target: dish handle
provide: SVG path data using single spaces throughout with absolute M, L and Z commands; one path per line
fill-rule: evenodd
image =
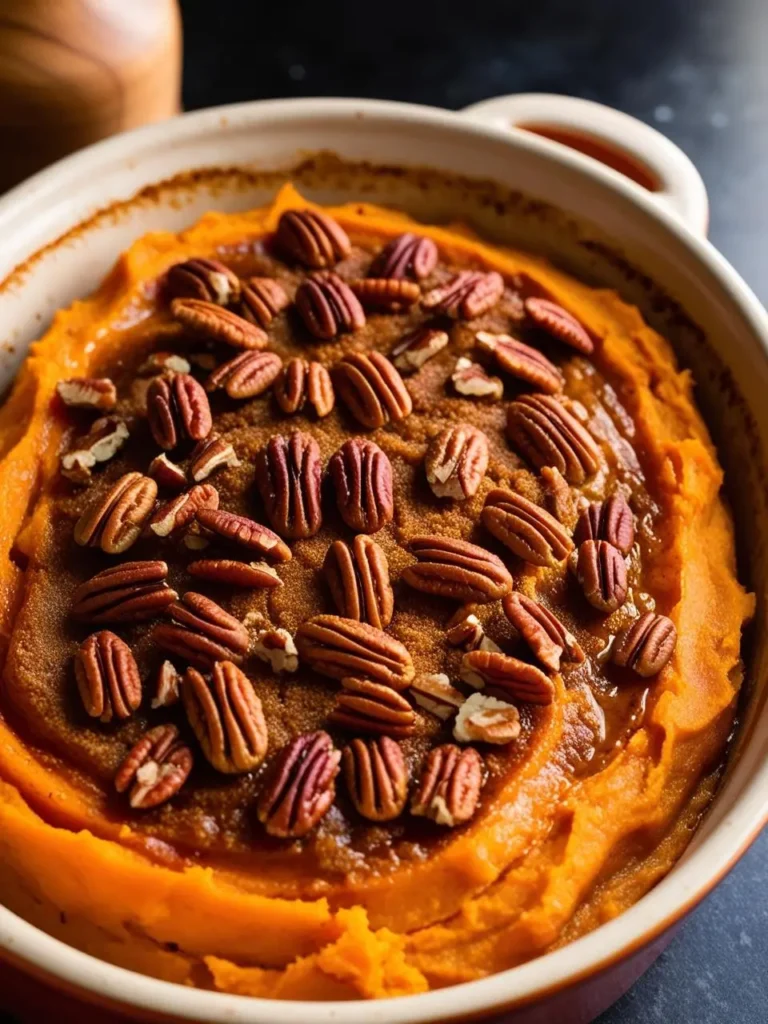
M 529 93 L 500 96 L 476 103 L 460 111 L 458 115 L 492 127 L 532 132 L 552 144 L 568 146 L 622 174 L 654 201 L 672 213 L 697 235 L 706 235 L 708 223 L 708 199 L 704 183 L 696 167 L 681 149 L 660 132 L 632 116 L 595 102 L 568 96 Z

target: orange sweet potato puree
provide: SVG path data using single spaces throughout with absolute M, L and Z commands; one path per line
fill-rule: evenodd
M 612 292 L 589 289 L 525 253 L 487 247 L 465 231 L 418 226 L 450 258 L 480 262 L 509 276 L 524 272 L 580 318 L 601 341 L 602 368 L 621 389 L 663 513 L 663 529 L 654 563 L 644 566 L 650 590 L 676 624 L 679 640 L 671 663 L 651 686 L 647 714 L 626 744 L 600 769 L 581 778 L 566 774 L 551 759 L 566 730 L 568 706 L 579 698 L 561 689 L 522 771 L 506 785 L 492 809 L 425 860 L 414 860 L 380 877 L 350 875 L 323 898 L 301 898 L 300 887 L 268 883 L 231 868 L 161 862 L 142 853 L 129 825 L 104 820 L 86 790 L 63 778 L 50 761 L 28 749 L 7 722 L 0 719 L 0 897 L 8 906 L 47 931 L 98 957 L 163 979 L 238 993 L 286 999 L 344 999 L 401 995 L 470 980 L 513 966 L 574 938 L 622 912 L 657 882 L 680 856 L 713 792 L 740 682 L 740 631 L 753 603 L 736 578 L 733 529 L 720 495 L 723 472 L 693 400 L 690 375 L 677 369 L 670 346 Z M 288 185 L 271 206 L 240 215 L 212 213 L 181 234 L 155 233 L 140 239 L 123 255 L 96 295 L 59 313 L 43 339 L 34 344 L 0 417 L 0 657 L 5 658 L 30 574 L 46 570 L 40 563 L 48 512 L 47 486 L 57 473 L 62 428 L 49 412 L 56 382 L 88 373 L 96 354 L 118 358 L 146 283 L 183 258 L 203 255 L 274 230 L 282 210 L 309 205 Z M 389 239 L 411 224 L 406 216 L 365 204 L 350 204 L 329 211 L 351 235 Z

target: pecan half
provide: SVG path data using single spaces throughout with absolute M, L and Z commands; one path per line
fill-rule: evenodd
M 278 535 L 266 527 L 246 517 L 222 510 L 200 509 L 196 515 L 197 522 L 207 531 L 229 542 L 268 557 L 279 562 L 290 561 L 292 556 L 290 549 Z
M 430 239 L 405 232 L 387 244 L 374 259 L 369 268 L 369 276 L 376 278 L 390 278 L 397 279 L 410 278 L 418 281 L 428 277 L 435 268 L 438 258 L 437 245 Z
M 552 612 L 536 601 L 518 592 L 512 592 L 504 598 L 503 609 L 507 618 L 540 663 L 553 672 L 560 671 L 561 660 L 580 664 L 585 658 L 584 652 L 575 638 Z
M 593 341 L 584 327 L 575 317 L 558 304 L 550 300 L 538 297 L 529 297 L 525 302 L 525 310 L 532 325 L 545 331 L 554 337 L 580 352 L 588 355 L 592 353 L 594 348 Z
M 351 243 L 346 233 L 334 219 L 321 211 L 305 209 L 303 210 L 289 210 L 283 213 L 280 219 L 275 238 L 276 247 L 283 253 L 310 269 L 320 269 L 332 267 L 351 253 Z
M 434 674 L 423 674 L 416 677 L 413 682 L 409 692 L 417 704 L 444 720 L 449 719 L 465 701 L 463 694 L 450 684 L 449 677 L 441 672 Z
M 139 367 L 137 372 L 144 376 L 153 376 L 169 372 L 180 373 L 190 373 L 192 366 L 188 359 L 175 353 L 164 351 L 152 352 Z
M 623 496 L 617 492 L 604 501 L 591 503 L 580 513 L 573 538 L 578 546 L 586 540 L 602 540 L 611 544 L 624 555 L 628 555 L 632 548 L 635 536 L 634 519 L 630 508 Z
M 507 694 L 514 700 L 540 705 L 548 705 L 553 702 L 555 694 L 554 684 L 539 668 L 499 652 L 476 650 L 465 654 L 462 659 L 460 675 L 463 681 L 476 688 L 490 686 Z
M 96 419 L 87 434 L 77 439 L 61 459 L 61 474 L 76 483 L 83 484 L 90 482 L 92 475 L 91 471 L 99 464 L 109 461 L 124 445 L 129 436 L 128 427 L 122 419 L 112 416 Z
M 126 643 L 108 629 L 90 635 L 80 647 L 74 658 L 75 673 L 78 689 L 87 715 L 106 723 L 115 717 L 121 719 L 128 718 L 141 702 L 141 680 L 134 656 Z
M 540 470 L 541 480 L 555 517 L 568 528 L 572 529 L 576 524 L 578 512 L 576 498 L 571 488 L 558 469 L 550 466 L 545 466 Z
M 509 592 L 513 584 L 512 578 L 501 559 L 481 547 L 464 540 L 442 536 L 421 536 L 410 540 L 410 549 L 418 560 L 417 564 L 405 568 L 402 573 L 402 579 L 415 589 L 466 603 L 486 603 L 497 600 Z
M 62 402 L 69 407 L 108 411 L 114 408 L 117 402 L 117 392 L 114 384 L 109 378 L 74 378 L 58 382 L 56 386 L 57 393 Z
M 296 634 L 296 642 L 301 658 L 314 670 L 332 678 L 341 679 L 349 676 L 373 680 L 399 691 L 406 689 L 414 677 L 414 668 L 410 654 L 404 645 L 381 630 L 365 623 L 334 615 L 318 615 L 306 620 L 300 625 Z
M 307 402 L 319 418 L 327 416 L 332 410 L 335 404 L 335 395 L 329 371 L 320 363 L 315 361 L 308 362 L 300 358 L 295 358 L 288 361 L 283 367 L 274 384 L 273 393 L 280 409 L 285 413 L 291 415 L 301 411 Z
M 216 434 L 212 434 L 194 448 L 190 456 L 189 471 L 192 480 L 198 483 L 206 478 L 219 468 L 238 468 L 241 464 L 232 445 Z
M 630 668 L 638 675 L 645 678 L 655 675 L 663 669 L 672 657 L 677 641 L 677 634 L 675 626 L 671 619 L 666 616 L 647 611 L 634 622 L 619 633 L 613 647 L 611 659 L 616 665 Z
M 353 332 L 364 326 L 366 322 L 365 314 L 359 301 L 346 282 L 333 272 L 324 271 L 313 274 L 302 282 L 297 290 L 295 299 L 296 307 L 307 329 L 313 336 L 322 340 L 331 340 L 344 332 Z
M 266 330 L 278 314 L 288 306 L 290 301 L 282 285 L 276 279 L 260 277 L 250 277 L 242 286 L 242 298 L 240 306 L 240 313 L 243 317 L 261 328 Z
M 265 351 L 246 351 L 216 368 L 209 376 L 205 383 L 205 390 L 211 392 L 223 387 L 228 396 L 234 399 L 246 399 L 261 395 L 272 385 L 282 369 L 282 361 L 276 353 Z
M 378 822 L 391 821 L 401 814 L 406 804 L 409 773 L 399 744 L 385 735 L 371 740 L 354 739 L 342 750 L 342 766 L 349 795 L 358 813 L 368 820 Z
M 74 539 L 79 546 L 100 547 L 106 554 L 120 554 L 127 550 L 138 538 L 152 511 L 157 493 L 157 485 L 154 480 L 137 472 L 130 472 L 119 478 L 106 493 L 101 495 L 86 508 L 74 527 Z
M 219 502 L 219 494 L 215 487 L 209 484 L 197 484 L 187 491 L 162 504 L 151 517 L 149 521 L 149 529 L 156 535 L 160 537 L 167 537 L 175 533 L 177 534 L 192 522 L 199 508 L 218 508 Z
M 539 351 L 508 335 L 479 332 L 475 336 L 482 350 L 492 354 L 496 364 L 500 369 L 546 393 L 553 394 L 562 391 L 564 384 L 562 375 L 555 365 Z
M 401 372 L 413 372 L 417 370 L 429 360 L 447 346 L 449 339 L 447 332 L 426 327 L 420 327 L 405 335 L 395 346 L 390 353 L 393 364 Z
M 268 733 L 261 702 L 251 682 L 237 666 L 230 661 L 219 661 L 214 664 L 210 684 L 195 668 L 187 668 L 182 687 L 182 699 L 187 718 L 205 756 L 214 769 L 226 774 L 244 773 L 255 768 L 264 760 L 267 749 Z
M 151 631 L 151 637 L 160 648 L 196 666 L 209 669 L 216 661 L 232 661 L 239 665 L 249 646 L 249 636 L 246 627 L 212 600 L 200 594 L 188 592 L 182 596 L 181 601 L 169 605 L 167 610 L 173 622 L 156 624 Z
M 521 730 L 519 712 L 515 706 L 480 693 L 474 693 L 460 707 L 454 724 L 453 735 L 456 740 L 463 743 L 482 742 L 498 745 L 507 744 L 518 738 Z
M 115 788 L 121 794 L 130 788 L 129 805 L 136 809 L 149 809 L 157 806 L 172 798 L 180 790 L 190 773 L 193 765 L 193 757 L 189 748 L 178 739 L 178 730 L 175 725 L 167 724 L 149 729 L 129 752 L 119 768 L 115 778 Z
M 475 495 L 486 473 L 489 458 L 488 441 L 486 435 L 476 428 L 465 424 L 461 424 L 445 428 L 431 440 L 425 456 L 425 469 L 428 483 L 436 497 L 463 500 Z
M 443 744 L 430 751 L 411 801 L 411 814 L 427 817 L 439 824 L 451 827 L 465 823 L 474 816 L 483 782 L 483 765 L 481 757 L 475 749 L 470 747 L 463 750 L 452 744 Z
M 343 617 L 367 623 L 380 629 L 386 628 L 391 622 L 394 610 L 394 597 L 390 581 L 387 559 L 381 547 L 369 537 L 359 533 L 351 544 L 338 539 L 329 546 L 323 565 L 323 571 L 337 610 Z
M 370 278 L 357 279 L 350 281 L 350 287 L 365 309 L 377 310 L 385 312 L 399 312 L 407 309 L 416 303 L 420 297 L 420 288 L 416 283 L 402 279 L 392 278 Z
M 297 737 L 278 754 L 270 777 L 258 800 L 257 809 L 258 817 L 270 835 L 286 838 L 296 838 L 307 834 L 324 816 L 329 809 L 335 796 L 335 779 L 339 771 L 340 751 L 336 750 L 329 735 L 322 730 Z
M 285 672 L 292 673 L 298 669 L 298 652 L 293 638 L 287 629 L 260 629 L 252 648 L 255 656 L 268 663 L 274 672 L 279 673 Z
M 187 486 L 186 474 L 183 468 L 169 459 L 166 453 L 161 453 L 152 460 L 148 468 L 148 475 L 161 487 L 174 490 L 180 490 Z
M 314 536 L 322 525 L 321 490 L 322 463 L 318 444 L 310 435 L 294 431 L 287 440 L 283 435 L 273 435 L 257 455 L 255 466 L 256 483 L 272 527 L 283 537 L 296 539 Z
M 212 427 L 212 418 L 208 398 L 203 388 L 190 374 L 170 374 L 153 378 L 147 392 L 147 412 L 150 428 L 154 439 L 161 448 L 169 451 L 185 440 L 200 441 L 208 436 Z
M 386 357 L 376 351 L 367 353 L 357 352 L 348 354 L 334 367 L 334 379 L 338 393 L 354 418 L 366 428 L 376 429 L 390 422 L 397 422 L 407 417 L 412 412 L 412 399 L 399 373 Z
M 374 442 L 359 438 L 352 438 L 344 443 L 329 461 L 328 470 L 335 492 L 338 508 L 344 522 L 354 530 L 368 534 L 375 533 L 392 520 L 394 512 L 392 470 L 389 458 Z
M 470 320 L 493 308 L 502 298 L 504 291 L 504 280 L 498 272 L 466 271 L 458 272 L 450 281 L 431 290 L 422 299 L 422 308 L 441 314 L 466 320 Z
M 154 695 L 151 701 L 151 708 L 156 709 L 162 707 L 172 706 L 180 700 L 181 675 L 170 660 L 163 660 L 155 676 Z
M 356 732 L 397 737 L 405 737 L 412 734 L 415 728 L 416 718 L 415 712 L 405 697 L 387 685 L 369 680 L 347 677 L 342 679 L 342 690 L 337 694 L 335 706 L 328 719 L 329 724 Z
M 628 587 L 626 564 L 621 552 L 609 542 L 586 540 L 579 547 L 576 568 L 576 575 L 587 601 L 596 609 L 607 614 L 611 613 L 623 604 L 626 599 Z
M 535 565 L 553 567 L 562 562 L 574 548 L 573 542 L 559 522 L 544 509 L 517 493 L 500 489 L 494 489 L 488 493 L 481 516 L 482 522 L 489 532 L 519 557 Z
M 282 586 L 282 582 L 274 569 L 262 561 L 246 563 L 230 559 L 200 559 L 187 564 L 187 572 L 194 577 L 221 584 L 257 589 L 269 589 Z
M 167 270 L 165 286 L 168 298 L 192 298 L 224 306 L 239 299 L 241 287 L 240 281 L 236 274 L 218 260 L 205 258 L 194 258 L 174 265 Z
M 175 319 L 185 327 L 200 337 L 225 344 L 238 349 L 263 349 L 268 341 L 266 333 L 259 327 L 230 310 L 206 301 L 190 298 L 177 298 L 171 302 L 171 312 Z
M 474 397 L 498 399 L 503 398 L 503 382 L 497 377 L 488 375 L 482 366 L 465 357 L 460 357 L 457 361 L 451 380 L 458 394 L 468 397 Z
M 510 404 L 508 411 L 507 428 L 509 438 L 527 460 L 539 469 L 546 466 L 553 466 L 572 484 L 581 485 L 600 468 L 602 460 L 600 450 L 595 441 L 585 428 L 563 405 L 558 399 L 548 395 L 525 395 Z
M 74 618 L 96 624 L 111 622 L 132 622 L 141 621 L 158 616 L 179 597 L 166 583 L 168 567 L 164 561 L 135 561 L 124 563 L 104 570 L 78 586 L 72 594 L 71 614 Z

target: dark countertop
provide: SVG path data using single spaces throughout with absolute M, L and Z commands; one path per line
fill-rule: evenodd
M 711 238 L 764 301 L 768 301 L 768 88 L 765 45 L 768 34 L 767 0 L 646 0 L 638 5 L 619 0 L 541 0 L 523 3 L 507 0 L 485 0 L 484 5 L 413 3 L 391 0 L 383 9 L 353 2 L 295 3 L 267 15 L 260 5 L 232 0 L 182 0 L 186 34 L 185 105 L 190 108 L 256 98 L 311 95 L 365 96 L 413 101 L 458 108 L 499 93 L 527 91 L 569 93 L 611 104 L 658 127 L 683 148 L 699 167 L 711 196 Z M 763 1024 L 768 1018 L 768 900 L 768 832 L 764 835 L 704 905 L 692 914 L 667 951 L 626 997 L 600 1019 L 600 1024 Z

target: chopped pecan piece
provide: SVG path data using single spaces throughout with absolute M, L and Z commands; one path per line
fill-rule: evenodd
M 117 394 L 115 386 L 109 378 L 74 378 L 68 380 L 60 381 L 56 386 L 57 393 L 62 402 L 69 407 L 108 411 L 112 410 L 117 402 Z
M 207 669 L 217 661 L 231 661 L 239 665 L 249 646 L 249 636 L 246 627 L 212 600 L 200 594 L 187 591 L 179 601 L 169 605 L 167 610 L 174 622 L 156 624 L 151 631 L 151 637 L 162 650 L 182 658 L 190 664 Z
M 77 439 L 67 453 L 61 457 L 61 471 L 64 476 L 76 483 L 83 484 L 90 482 L 92 475 L 91 471 L 99 464 L 107 462 L 122 448 L 129 436 L 128 427 L 122 419 L 113 416 L 99 418 L 95 421 L 86 435 Z
M 676 627 L 668 616 L 647 612 L 618 634 L 612 652 L 612 661 L 617 665 L 630 668 L 638 675 L 645 678 L 655 675 L 661 671 L 669 661 L 675 649 L 677 638 Z
M 416 303 L 420 297 L 420 290 L 418 285 L 413 282 L 402 279 L 392 278 L 370 278 L 357 279 L 350 281 L 350 287 L 365 308 L 387 312 L 397 312 L 407 309 Z
M 278 535 L 266 527 L 246 517 L 222 510 L 200 509 L 196 515 L 197 522 L 206 530 L 224 540 L 270 558 L 275 561 L 282 562 L 291 560 L 291 550 Z
M 435 268 L 438 258 L 437 245 L 430 239 L 409 233 L 405 233 L 390 241 L 376 256 L 370 266 L 369 275 L 374 278 L 390 278 L 397 279 L 410 278 L 418 281 L 427 278 Z
M 205 440 L 200 442 L 193 450 L 190 456 L 189 472 L 193 481 L 199 482 L 205 479 L 219 468 L 238 468 L 241 464 L 232 445 L 217 435 L 212 434 Z
M 441 536 L 423 536 L 411 539 L 410 549 L 418 560 L 417 564 L 405 568 L 402 573 L 402 579 L 415 589 L 466 603 L 470 602 L 483 603 L 498 600 L 512 588 L 513 582 L 512 577 L 500 559 L 483 548 L 460 539 Z
M 277 629 L 265 629 L 258 632 L 253 648 L 253 653 L 261 660 L 269 663 L 273 671 L 277 673 L 287 672 L 292 673 L 298 669 L 298 652 L 293 638 L 287 630 L 279 628 Z
M 572 529 L 576 523 L 578 511 L 576 499 L 573 492 L 567 482 L 558 469 L 546 466 L 541 468 L 541 477 L 544 488 L 547 493 L 554 515 L 567 529 Z
M 137 472 L 130 472 L 119 478 L 106 493 L 97 497 L 82 514 L 74 528 L 74 539 L 79 546 L 100 547 L 106 554 L 120 554 L 127 550 L 138 538 L 152 511 L 157 493 L 157 485 L 154 480 Z
M 489 532 L 519 557 L 535 565 L 553 567 L 562 562 L 570 553 L 574 546 L 572 541 L 560 523 L 544 509 L 515 492 L 495 488 L 488 493 L 481 516 L 483 524 Z
M 318 615 L 306 620 L 300 625 L 296 634 L 296 643 L 302 660 L 316 671 L 331 678 L 342 679 L 349 676 L 373 680 L 399 691 L 406 689 L 414 677 L 414 668 L 410 654 L 403 644 L 379 629 L 364 623 L 334 615 Z
M 633 546 L 635 533 L 633 514 L 622 494 L 616 493 L 604 501 L 592 503 L 583 510 L 576 525 L 574 540 L 578 546 L 586 540 L 602 540 L 611 544 L 624 555 L 628 555 Z
M 327 733 L 320 731 L 299 736 L 279 752 L 270 777 L 258 800 L 257 809 L 258 817 L 270 835 L 287 838 L 301 837 L 309 832 L 324 816 L 333 802 L 335 794 L 335 779 L 339 771 L 341 753 L 333 747 L 333 742 Z
M 407 334 L 397 343 L 390 353 L 394 366 L 402 373 L 414 372 L 448 345 L 449 339 L 447 332 L 422 326 Z
M 624 558 L 619 550 L 607 542 L 586 540 L 579 547 L 576 568 L 576 575 L 588 602 L 595 608 L 603 613 L 610 614 L 623 604 L 626 599 L 628 588 L 626 565 Z
M 478 647 L 485 635 L 483 627 L 476 615 L 471 613 L 467 614 L 461 609 L 458 621 L 449 620 L 446 639 L 451 646 L 463 647 L 467 650 L 472 650 Z
M 489 458 L 488 441 L 486 435 L 476 428 L 465 424 L 461 424 L 445 428 L 431 440 L 425 456 L 425 469 L 428 483 L 436 497 L 463 500 L 475 495 L 486 473 Z
M 71 614 L 77 619 L 95 624 L 110 622 L 134 622 L 156 617 L 179 597 L 166 583 L 168 565 L 161 561 L 134 561 L 121 564 L 104 570 L 78 586 L 72 596 Z
M 230 559 L 200 559 L 187 564 L 187 572 L 192 576 L 216 583 L 258 589 L 270 589 L 283 585 L 275 569 L 263 562 L 254 562 L 246 563 Z
M 411 814 L 427 817 L 439 824 L 451 827 L 465 823 L 474 815 L 483 783 L 483 765 L 481 757 L 474 748 L 469 747 L 462 750 L 453 744 L 445 744 L 432 749 L 427 758 L 416 790 L 411 801 Z
M 186 486 L 187 482 L 186 474 L 181 466 L 173 462 L 168 458 L 167 454 L 163 452 L 152 460 L 148 468 L 148 474 L 159 486 L 174 490 L 181 490 Z
M 601 452 L 595 441 L 589 433 L 556 397 L 545 395 L 525 395 L 511 403 L 508 410 L 507 429 L 510 439 L 526 459 L 539 469 L 546 466 L 555 467 L 569 483 L 580 485 L 599 470 L 602 462 Z
M 128 645 L 115 634 L 106 629 L 89 636 L 80 647 L 74 658 L 75 674 L 78 688 L 86 713 L 91 717 L 98 718 L 105 723 L 109 722 L 115 717 L 121 719 L 128 718 L 141 702 L 141 680 L 134 657 Z
M 200 337 L 225 344 L 238 349 L 263 349 L 267 343 L 267 335 L 262 329 L 239 315 L 214 303 L 192 298 L 177 298 L 171 302 L 171 312 L 175 319 L 185 327 Z
M 408 771 L 399 743 L 386 736 L 381 736 L 366 741 L 356 738 L 342 750 L 342 765 L 349 795 L 358 813 L 368 820 L 378 822 L 391 821 L 402 813 L 407 799 Z
M 251 277 L 242 286 L 242 299 L 240 307 L 240 312 L 243 317 L 266 331 L 277 315 L 289 305 L 289 298 L 280 282 L 271 278 Z
M 493 308 L 502 298 L 504 291 L 504 280 L 498 272 L 466 271 L 458 272 L 450 281 L 431 290 L 422 299 L 423 308 L 432 312 L 466 320 L 470 320 Z
M 509 594 L 504 598 L 503 607 L 506 617 L 540 663 L 553 672 L 559 672 L 561 660 L 580 664 L 585 658 L 584 652 L 575 638 L 552 612 L 536 601 L 516 591 Z
M 181 373 L 190 374 L 192 366 L 189 360 L 181 355 L 164 351 L 158 351 L 150 354 L 147 358 L 138 368 L 138 374 L 145 376 L 153 376 L 165 373 Z
M 282 214 L 278 226 L 275 239 L 277 248 L 283 253 L 310 269 L 322 269 L 332 267 L 351 253 L 351 243 L 346 233 L 336 221 L 326 214 L 318 210 L 303 209 L 305 210 L 289 210 Z
M 155 709 L 175 705 L 180 699 L 181 675 L 170 660 L 164 660 L 156 673 L 154 689 L 154 695 L 151 701 L 151 707 Z
M 575 317 L 558 304 L 550 300 L 539 297 L 529 297 L 525 302 L 525 308 L 529 321 L 532 325 L 545 331 L 554 337 L 580 352 L 587 355 L 592 354 L 594 347 L 593 341 L 584 327 Z
M 555 693 L 554 684 L 541 670 L 534 666 L 499 652 L 476 650 L 465 654 L 462 659 L 460 675 L 463 681 L 476 688 L 489 686 L 507 693 L 513 700 L 547 706 L 553 702 Z
M 207 759 L 216 770 L 226 774 L 244 773 L 258 767 L 266 756 L 268 733 L 261 702 L 251 682 L 237 666 L 230 661 L 218 661 L 214 664 L 210 684 L 195 668 L 187 668 L 182 687 L 182 697 L 187 719 Z
M 458 394 L 468 397 L 491 398 L 495 400 L 503 397 L 503 384 L 500 378 L 488 375 L 482 366 L 465 357 L 461 357 L 456 361 L 456 366 L 451 378 L 454 387 Z
M 212 427 L 212 418 L 208 398 L 202 386 L 189 374 L 171 374 L 153 378 L 147 392 L 147 412 L 150 428 L 155 441 L 162 449 L 171 450 L 185 440 L 199 441 L 207 437 Z
M 149 529 L 159 537 L 167 537 L 179 533 L 194 520 L 197 510 L 201 508 L 217 509 L 219 504 L 219 494 L 215 487 L 209 484 L 197 484 L 187 491 L 162 504 L 151 517 L 149 521 Z
M 410 691 L 413 698 L 418 705 L 431 712 L 443 720 L 449 719 L 464 702 L 465 698 L 461 692 L 451 685 L 448 675 L 441 673 L 421 674 L 414 679 Z
M 218 260 L 205 258 L 194 258 L 177 264 L 169 268 L 166 275 L 166 291 L 169 298 L 192 298 L 224 306 L 236 301 L 240 295 L 240 281 L 236 274 Z
M 392 470 L 389 458 L 374 442 L 359 438 L 352 438 L 344 443 L 329 461 L 328 468 L 335 492 L 338 508 L 344 522 L 354 530 L 369 534 L 377 532 L 392 520 L 394 512 Z
M 478 332 L 475 337 L 481 348 L 492 354 L 497 365 L 500 369 L 546 393 L 553 394 L 562 391 L 564 383 L 562 375 L 555 365 L 539 351 L 508 335 L 485 332 Z
M 239 354 L 232 359 L 216 368 L 209 376 L 205 383 L 205 390 L 210 392 L 223 387 L 228 396 L 234 399 L 244 399 L 256 397 L 266 392 L 278 376 L 282 368 L 282 360 L 275 353 L 267 351 L 247 351 Z
M 301 411 L 307 402 L 319 419 L 323 418 L 331 412 L 335 404 L 335 395 L 329 371 L 320 363 L 315 361 L 308 362 L 300 358 L 293 358 L 284 365 L 273 386 L 273 393 L 280 409 L 285 413 L 291 415 Z
M 337 337 L 340 333 L 353 332 L 364 326 L 366 322 L 364 311 L 358 299 L 347 283 L 333 272 L 318 272 L 305 279 L 299 286 L 296 293 L 296 307 L 307 329 L 313 336 L 322 340 L 331 340 Z
M 390 581 L 388 564 L 384 552 L 376 542 L 364 534 L 358 534 L 351 544 L 338 539 L 329 546 L 323 565 L 323 571 L 338 613 L 346 618 L 367 623 L 383 630 L 390 624 L 394 610 L 394 597 Z
M 415 728 L 416 716 L 412 707 L 402 695 L 387 685 L 369 680 L 347 677 L 342 679 L 342 690 L 337 694 L 335 706 L 328 719 L 329 724 L 355 732 L 396 737 L 404 737 L 411 735 Z
M 459 708 L 452 734 L 456 740 L 463 743 L 482 742 L 499 745 L 507 744 L 518 738 L 521 730 L 519 712 L 515 706 L 480 693 L 474 693 Z
M 294 431 L 287 440 L 282 434 L 271 437 L 265 447 L 257 454 L 255 468 L 256 483 L 272 527 L 284 538 L 296 539 L 314 536 L 322 524 L 321 489 L 322 463 L 318 444 L 310 435 Z
M 119 768 L 115 778 L 115 788 L 121 794 L 130 788 L 129 805 L 136 809 L 147 809 L 155 807 L 169 800 L 180 790 L 190 773 L 193 763 L 191 750 L 178 739 L 178 730 L 175 725 L 167 724 L 149 729 L 129 752 Z
M 339 395 L 355 419 L 363 426 L 369 429 L 376 429 L 390 422 L 397 422 L 407 417 L 412 412 L 412 399 L 399 373 L 386 357 L 376 351 L 367 353 L 357 352 L 348 354 L 334 368 L 334 378 Z

